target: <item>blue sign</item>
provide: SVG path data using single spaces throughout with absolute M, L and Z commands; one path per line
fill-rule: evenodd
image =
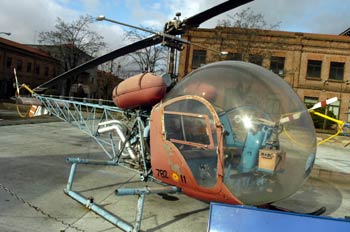
M 322 232 L 328 232 L 332 231 L 341 232 L 350 232 L 350 221 L 327 217 L 313 216 L 302 214 L 290 213 L 261 209 L 252 207 L 211 203 L 208 228 L 208 232 L 254 232 L 252 231 L 267 232 L 309 232 L 313 231 Z

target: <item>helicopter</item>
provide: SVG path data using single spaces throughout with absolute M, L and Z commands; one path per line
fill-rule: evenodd
M 185 41 L 177 37 L 188 29 L 197 27 L 205 21 L 217 15 L 250 2 L 250 0 L 229 0 L 184 20 L 174 19 L 165 24 L 164 31 L 91 60 L 56 77 L 32 90 L 24 84 L 20 86 L 17 81 L 17 102 L 25 104 L 26 99 L 19 96 L 19 88 L 25 88 L 30 92 L 37 105 L 43 106 L 49 113 L 75 125 L 93 137 L 106 153 L 108 160 L 94 160 L 75 158 L 68 158 L 67 163 L 72 164 L 65 193 L 88 208 L 123 230 L 128 231 L 140 231 L 144 201 L 147 194 L 164 194 L 180 192 L 202 201 L 254 206 L 285 210 L 276 207 L 271 204 L 285 198 L 296 192 L 310 175 L 316 156 L 316 135 L 309 111 L 290 86 L 274 73 L 254 64 L 238 61 L 222 61 L 206 65 L 195 70 L 186 76 L 168 91 L 167 78 L 147 72 L 128 78 L 114 88 L 112 98 L 115 106 L 95 104 L 46 96 L 40 93 L 61 81 L 110 60 L 149 46 L 160 44 L 180 50 Z M 115 190 L 116 195 L 138 195 L 138 209 L 134 226 L 107 211 L 92 200 L 73 190 L 73 185 L 76 169 L 79 164 L 120 166 L 139 172 L 141 181 L 155 181 L 162 186 L 158 188 L 147 187 Z M 312 109 L 331 103 L 333 99 L 315 105 Z M 321 208 L 311 214 L 322 214 L 326 209 Z M 123 115 L 125 122 L 115 115 Z

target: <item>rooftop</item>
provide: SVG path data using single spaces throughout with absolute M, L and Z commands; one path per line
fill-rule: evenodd
M 0 45 L 2 44 L 15 48 L 32 53 L 43 56 L 47 57 L 51 57 L 48 53 L 42 50 L 29 46 L 22 44 L 0 37 Z

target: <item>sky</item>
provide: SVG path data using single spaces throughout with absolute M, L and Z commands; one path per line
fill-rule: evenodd
M 185 0 L 33 0 L 29 1 L 25 0 L 1 0 L 0 4 L 0 36 L 20 43 L 29 44 L 36 44 L 38 40 L 38 34 L 43 31 L 49 31 L 54 30 L 54 26 L 58 17 L 69 23 L 78 19 L 79 16 L 88 15 L 95 17 L 102 14 L 108 18 L 138 26 L 143 26 L 162 29 L 166 21 L 173 19 L 177 11 L 182 13 L 181 18 L 187 18 L 219 3 L 223 3 L 223 0 L 197 0 L 193 1 Z M 272 24 L 280 22 L 279 30 L 287 31 L 317 33 L 326 34 L 338 34 L 350 27 L 350 22 L 348 14 L 350 11 L 350 2 L 342 0 L 256 0 L 234 10 L 229 11 L 202 24 L 201 27 L 206 28 L 212 28 L 216 26 L 219 19 L 224 19 L 243 9 L 250 7 L 254 12 L 263 14 L 267 23 Z M 129 29 L 122 26 L 104 21 L 96 21 L 91 25 L 90 29 L 97 32 L 104 37 L 104 40 L 107 44 L 107 51 L 116 49 L 129 42 L 124 40 L 123 31 Z M 3 35 L 1 32 L 11 32 L 10 36 Z

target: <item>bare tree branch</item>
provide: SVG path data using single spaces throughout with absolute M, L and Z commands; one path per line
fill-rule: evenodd
M 240 58 L 227 56 L 227 59 L 235 59 L 248 60 L 250 56 L 256 56 L 264 58 L 270 56 L 269 50 L 263 47 L 259 47 L 260 39 L 259 33 L 263 30 L 277 30 L 282 22 L 278 22 L 273 24 L 268 24 L 265 19 L 264 15 L 260 13 L 256 13 L 249 8 L 247 8 L 233 15 L 228 15 L 228 18 L 223 20 L 219 20 L 217 26 L 218 31 L 214 39 L 216 39 L 220 45 L 220 50 L 227 51 L 234 50 L 235 54 L 230 55 L 239 55 Z M 217 59 L 217 56 L 212 58 Z
M 160 66 L 164 66 L 166 62 L 168 55 L 168 50 L 167 48 L 160 45 L 155 45 L 140 50 L 134 53 L 128 54 L 128 56 L 132 58 L 133 63 L 137 65 L 142 73 L 144 71 L 156 72 L 161 69 L 164 69 Z M 146 34 L 135 29 L 132 30 L 127 32 L 125 37 L 129 40 L 133 41 L 137 41 L 145 38 L 149 36 L 149 34 Z M 151 30 L 153 31 L 153 29 L 145 28 Z
M 65 71 L 66 71 L 78 65 L 79 55 L 80 51 L 84 52 L 90 56 L 95 56 L 97 52 L 103 47 L 105 47 L 105 43 L 102 41 L 103 37 L 93 31 L 89 30 L 89 26 L 93 21 L 93 17 L 87 15 L 83 16 L 80 16 L 78 20 L 68 23 L 64 21 L 60 18 L 57 18 L 55 30 L 51 31 L 44 31 L 39 33 L 39 43 L 47 45 L 56 45 L 59 49 L 59 58 L 65 62 Z

